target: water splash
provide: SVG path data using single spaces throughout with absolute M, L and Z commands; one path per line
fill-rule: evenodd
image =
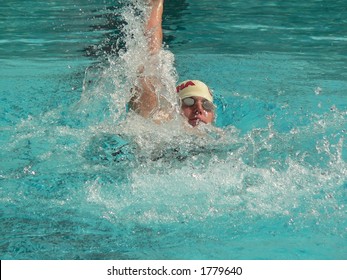
M 100 233 L 95 236 L 91 233 L 100 229 L 114 233 L 111 239 L 123 259 L 132 247 L 138 252 L 155 244 L 166 246 L 173 237 L 196 244 L 202 240 L 209 241 L 219 249 L 218 244 L 251 235 L 261 231 L 263 235 L 288 236 L 296 232 L 305 233 L 310 237 L 314 233 L 343 237 L 346 233 L 346 183 L 347 179 L 346 152 L 346 112 L 333 108 L 324 114 L 309 114 L 306 121 L 294 126 L 288 131 L 280 131 L 274 124 L 281 116 L 267 117 L 268 126 L 254 128 L 243 132 L 229 124 L 221 129 L 202 124 L 196 130 L 186 126 L 179 115 L 168 123 L 158 125 L 127 111 L 127 103 L 131 97 L 131 88 L 136 82 L 139 67 L 145 63 L 152 65 L 146 74 L 157 74 L 165 85 L 161 91 L 173 106 L 177 102 L 174 89 L 177 78 L 172 53 L 168 50 L 161 52 L 157 58 L 159 62 L 154 64 L 144 51 L 146 43 L 142 27 L 147 10 L 142 1 L 131 1 L 132 5 L 126 6 L 121 14 L 127 24 L 123 26 L 125 49 L 115 54 L 107 54 L 96 64 L 86 69 L 81 100 L 66 109 L 57 108 L 37 117 L 29 117 L 14 127 L 16 134 L 3 131 L 8 143 L 1 152 L 1 158 L 12 158 L 11 164 L 1 166 L 0 178 L 3 183 L 1 190 L 1 201 L 12 210 L 7 213 L 9 227 L 15 228 L 12 216 L 17 210 L 21 211 L 20 223 L 28 226 L 28 233 L 36 224 L 37 220 L 45 221 L 65 234 L 72 234 L 79 238 L 77 248 L 86 243 L 84 232 L 89 230 L 88 241 L 93 242 L 100 239 Z M 45 228 L 46 239 L 51 240 L 45 248 L 50 247 L 60 236 L 51 229 Z M 109 250 L 108 244 L 103 244 L 105 252 Z M 31 252 L 32 242 L 25 247 Z M 9 244 L 9 250 L 17 245 Z

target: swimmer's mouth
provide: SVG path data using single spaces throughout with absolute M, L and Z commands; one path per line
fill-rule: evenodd
M 189 124 L 193 126 L 194 127 L 198 125 L 199 125 L 200 122 L 206 123 L 200 118 L 198 117 L 194 117 L 196 118 L 189 119 Z

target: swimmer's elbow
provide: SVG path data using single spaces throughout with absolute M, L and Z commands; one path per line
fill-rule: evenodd
M 158 102 L 156 96 L 152 94 L 145 94 L 137 91 L 133 96 L 129 102 L 129 106 L 131 110 L 143 117 L 145 118 L 149 118 L 157 107 L 158 106 Z

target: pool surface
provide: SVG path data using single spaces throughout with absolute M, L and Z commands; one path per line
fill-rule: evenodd
M 150 71 L 159 74 L 167 90 L 163 94 L 176 107 L 174 87 L 179 80 L 198 79 L 205 81 L 213 90 L 218 107 L 215 127 L 203 125 L 196 129 L 184 127 L 179 116 L 170 122 L 158 125 L 129 112 L 127 106 L 139 64 L 151 62 L 143 50 L 142 20 L 147 11 L 141 0 L 82 0 L 46 1 L 7 0 L 0 3 L 0 236 L 0 259 L 89 259 L 185 259 L 236 259 L 335 260 L 347 258 L 347 148 L 346 144 L 347 92 L 347 5 L 347 1 L 230 1 L 198 0 L 166 1 L 163 26 L 165 46 L 159 61 Z

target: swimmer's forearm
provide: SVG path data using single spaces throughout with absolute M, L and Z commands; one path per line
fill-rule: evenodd
M 162 45 L 163 38 L 162 25 L 162 19 L 164 0 L 150 0 L 149 3 L 151 7 L 151 11 L 150 14 L 149 19 L 146 26 L 146 35 L 148 36 L 149 44 L 149 49 L 151 53 L 152 54 L 156 53 L 161 49 Z

